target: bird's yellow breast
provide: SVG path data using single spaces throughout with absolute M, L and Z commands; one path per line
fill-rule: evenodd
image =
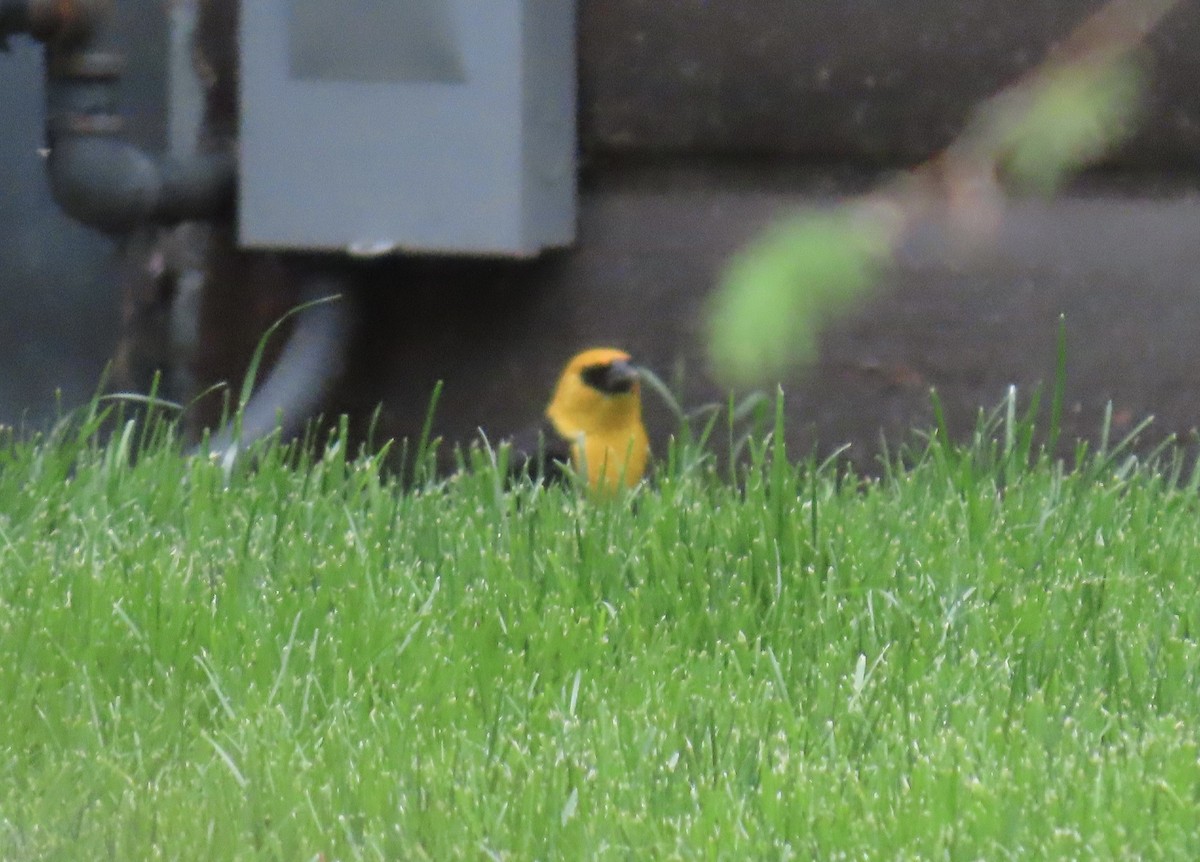
M 642 424 L 639 420 L 635 425 L 621 429 L 609 429 L 582 435 L 582 446 L 577 438 L 572 447 L 572 459 L 574 468 L 581 474 L 586 470 L 589 488 L 599 491 L 614 491 L 622 484 L 631 488 L 640 481 L 646 469 L 649 452 L 648 438 Z

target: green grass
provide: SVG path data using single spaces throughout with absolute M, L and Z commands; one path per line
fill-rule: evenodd
M 859 481 L 755 443 L 738 485 L 694 449 L 672 451 L 651 486 L 611 504 L 586 504 L 568 489 L 504 488 L 484 456 L 455 479 L 404 490 L 382 475 L 379 457 L 350 459 L 335 440 L 319 460 L 269 446 L 251 467 L 180 457 L 165 426 L 121 426 L 107 444 L 95 444 L 93 415 L 38 442 L 0 446 L 0 852 L 2 860 L 617 859 L 973 859 L 1200 858 L 1200 536 L 1197 488 L 1170 471 L 1145 469 L 1116 452 L 1084 453 L 1076 469 L 1035 456 L 1021 420 L 1003 412 L 964 448 L 939 437 L 879 481 Z

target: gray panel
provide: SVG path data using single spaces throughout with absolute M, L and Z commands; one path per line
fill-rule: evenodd
M 447 0 L 409 0 L 399 3 L 392 0 L 340 0 L 335 4 L 325 0 L 290 0 L 288 30 L 290 70 L 293 77 L 300 79 L 461 83 L 465 80 L 461 48 L 453 26 L 452 11 Z
M 461 83 L 387 80 L 318 80 L 294 77 L 289 22 L 294 0 L 262 0 L 243 5 L 241 27 L 242 80 L 240 242 L 260 247 L 344 249 L 361 252 L 405 250 L 526 255 L 573 240 L 575 175 L 574 81 L 574 4 L 555 2 L 444 0 L 442 20 L 429 11 L 427 20 L 456 35 L 462 63 Z M 339 54 L 372 48 L 342 43 Z M 354 34 L 344 27 L 335 38 L 348 39 Z

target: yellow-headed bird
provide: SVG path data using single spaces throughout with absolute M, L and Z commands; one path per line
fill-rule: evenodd
M 542 447 L 544 475 L 553 476 L 561 464 L 570 463 L 578 477 L 586 477 L 589 490 L 610 496 L 623 484 L 631 488 L 641 480 L 647 467 L 650 449 L 641 414 L 641 391 L 639 375 L 627 352 L 610 348 L 594 348 L 579 353 L 568 362 L 559 379 L 545 414 L 549 427 L 545 430 Z

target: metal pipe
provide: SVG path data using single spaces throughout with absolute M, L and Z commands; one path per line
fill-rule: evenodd
M 47 167 L 53 197 L 71 217 L 106 233 L 123 233 L 145 224 L 173 224 L 185 220 L 214 218 L 232 212 L 236 185 L 236 158 L 230 153 L 203 153 L 184 160 L 144 151 L 122 138 L 123 124 L 119 112 L 119 87 L 124 63 L 113 27 L 112 0 L 0 0 L 0 45 L 8 34 L 26 32 L 46 43 Z
M 226 154 L 203 154 L 187 160 L 151 155 L 115 137 L 92 136 L 62 138 L 52 146 L 48 167 L 52 193 L 61 207 L 75 219 L 107 233 L 123 233 L 148 223 L 167 225 L 189 220 L 213 218 L 232 206 L 235 183 L 234 159 Z
M 0 0 L 0 49 L 10 33 L 28 33 L 46 43 L 46 131 L 50 187 L 57 202 L 71 217 L 107 233 L 122 233 L 142 225 L 217 218 L 232 212 L 236 189 L 236 158 L 225 152 L 202 153 L 184 160 L 146 152 L 121 138 L 118 90 L 124 62 L 112 27 L 112 0 Z M 223 451 L 226 458 L 235 457 L 241 446 L 281 428 L 285 435 L 294 433 L 318 406 L 343 368 L 353 315 L 347 300 L 317 304 L 302 311 L 273 369 L 245 407 L 238 423 L 231 423 L 208 442 L 208 451 Z M 309 278 L 302 287 L 302 299 L 311 300 L 338 293 L 341 284 L 332 278 L 318 276 Z
M 268 375 L 243 409 L 241 419 L 229 422 L 223 429 L 196 449 L 196 453 L 220 453 L 224 460 L 232 461 L 243 447 L 276 431 L 285 439 L 295 436 L 316 411 L 344 370 L 347 360 L 346 350 L 355 321 L 354 305 L 343 280 L 331 275 L 316 275 L 308 278 L 301 286 L 301 303 L 329 299 L 300 311 L 291 334 Z

